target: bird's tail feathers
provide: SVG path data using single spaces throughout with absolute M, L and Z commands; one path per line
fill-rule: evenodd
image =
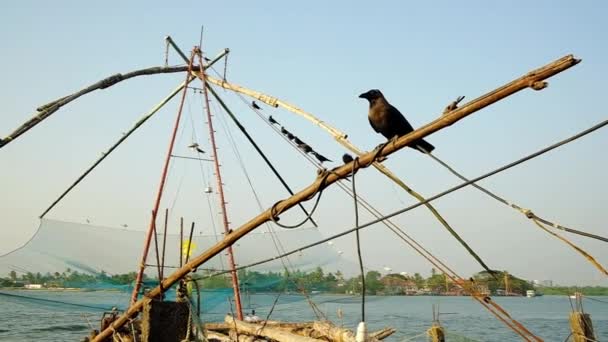
M 434 150 L 434 146 L 423 139 L 420 139 L 414 143 L 415 148 L 421 149 L 428 153 L 432 152 Z

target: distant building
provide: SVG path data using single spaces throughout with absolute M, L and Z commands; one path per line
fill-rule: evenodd
M 391 295 L 414 295 L 418 293 L 418 288 L 414 282 L 401 275 L 388 275 L 380 279 L 384 286 L 384 293 Z
M 552 287 L 553 285 L 553 281 L 551 280 L 533 280 L 532 283 L 534 286 L 547 287 Z

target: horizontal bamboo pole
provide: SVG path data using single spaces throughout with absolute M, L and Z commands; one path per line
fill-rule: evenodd
M 357 165 L 353 165 L 353 162 L 340 166 L 322 178 L 318 178 L 309 186 L 292 196 L 275 204 L 275 208 L 277 215 L 312 197 L 319 191 L 358 170 L 370 166 L 378 158 L 389 156 L 413 142 L 451 125 L 474 113 L 479 110 L 528 87 L 539 87 L 539 83 L 575 65 L 581 61 L 569 55 L 546 65 L 527 74 L 454 110 L 426 125 L 412 132 L 393 141 L 380 150 L 367 153 L 361 156 Z M 156 287 L 149 292 L 148 296 L 153 297 L 158 296 L 163 290 L 169 288 L 196 268 L 236 242 L 262 224 L 271 220 L 271 209 L 268 209 L 225 236 L 223 239 L 196 257 L 167 277 L 162 283 L 162 287 Z M 120 328 L 139 312 L 143 308 L 144 298 L 133 305 L 109 327 L 104 330 L 95 338 L 94 342 L 100 342 L 112 335 L 112 330 Z

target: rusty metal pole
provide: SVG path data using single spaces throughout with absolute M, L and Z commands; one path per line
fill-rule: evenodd
M 213 157 L 218 190 L 224 231 L 226 235 L 230 233 L 229 223 L 227 214 L 225 197 L 223 189 L 223 184 L 221 175 L 216 143 L 211 113 L 209 105 L 208 91 L 204 80 L 205 70 L 201 68 L 200 72 L 203 83 L 203 91 L 209 131 L 209 135 L 212 147 Z M 227 248 L 229 266 L 231 275 L 235 301 L 237 318 L 243 320 L 242 306 L 241 302 L 239 284 L 236 270 L 235 269 L 234 255 L 232 245 Z M 199 49 L 199 58 L 201 58 L 201 54 Z
M 178 112 L 176 118 L 166 157 L 156 198 L 154 205 L 152 216 L 144 243 L 144 248 L 133 290 L 131 300 L 131 305 L 138 301 L 138 293 L 140 289 L 151 239 L 163 191 L 170 161 L 176 136 L 187 91 L 187 87 L 183 88 L 182 96 Z M 189 63 L 188 72 L 186 78 L 186 83 L 190 79 L 190 75 L 192 70 L 192 62 L 194 58 L 194 53 L 192 53 Z

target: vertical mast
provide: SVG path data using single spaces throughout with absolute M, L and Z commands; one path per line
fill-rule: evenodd
M 209 135 L 213 154 L 213 158 L 220 204 L 223 225 L 225 234 L 228 234 L 230 230 L 226 207 L 226 203 L 223 189 L 223 185 L 218 157 L 211 112 L 209 105 L 209 101 L 207 89 L 205 85 L 206 81 L 206 75 L 203 67 L 200 49 L 195 49 L 201 60 L 201 72 L 200 74 L 203 81 L 203 91 L 209 131 Z M 229 266 L 231 275 L 235 301 L 237 318 L 243 321 L 242 307 L 238 279 L 235 267 L 234 256 L 232 246 L 229 246 L 227 249 Z
M 192 54 L 189 61 L 188 70 L 179 108 L 170 140 L 168 150 L 166 155 L 159 186 L 152 213 L 152 215 L 148 230 L 144 242 L 144 247 L 135 282 L 131 300 L 131 304 L 137 303 L 139 291 L 141 287 L 145 265 L 151 240 L 152 234 L 156 234 L 156 230 L 155 223 L 166 180 L 168 169 L 170 162 L 182 112 L 186 94 L 188 89 L 187 86 L 191 77 L 192 65 L 194 58 L 194 54 Z M 158 280 L 162 282 L 163 278 Z

